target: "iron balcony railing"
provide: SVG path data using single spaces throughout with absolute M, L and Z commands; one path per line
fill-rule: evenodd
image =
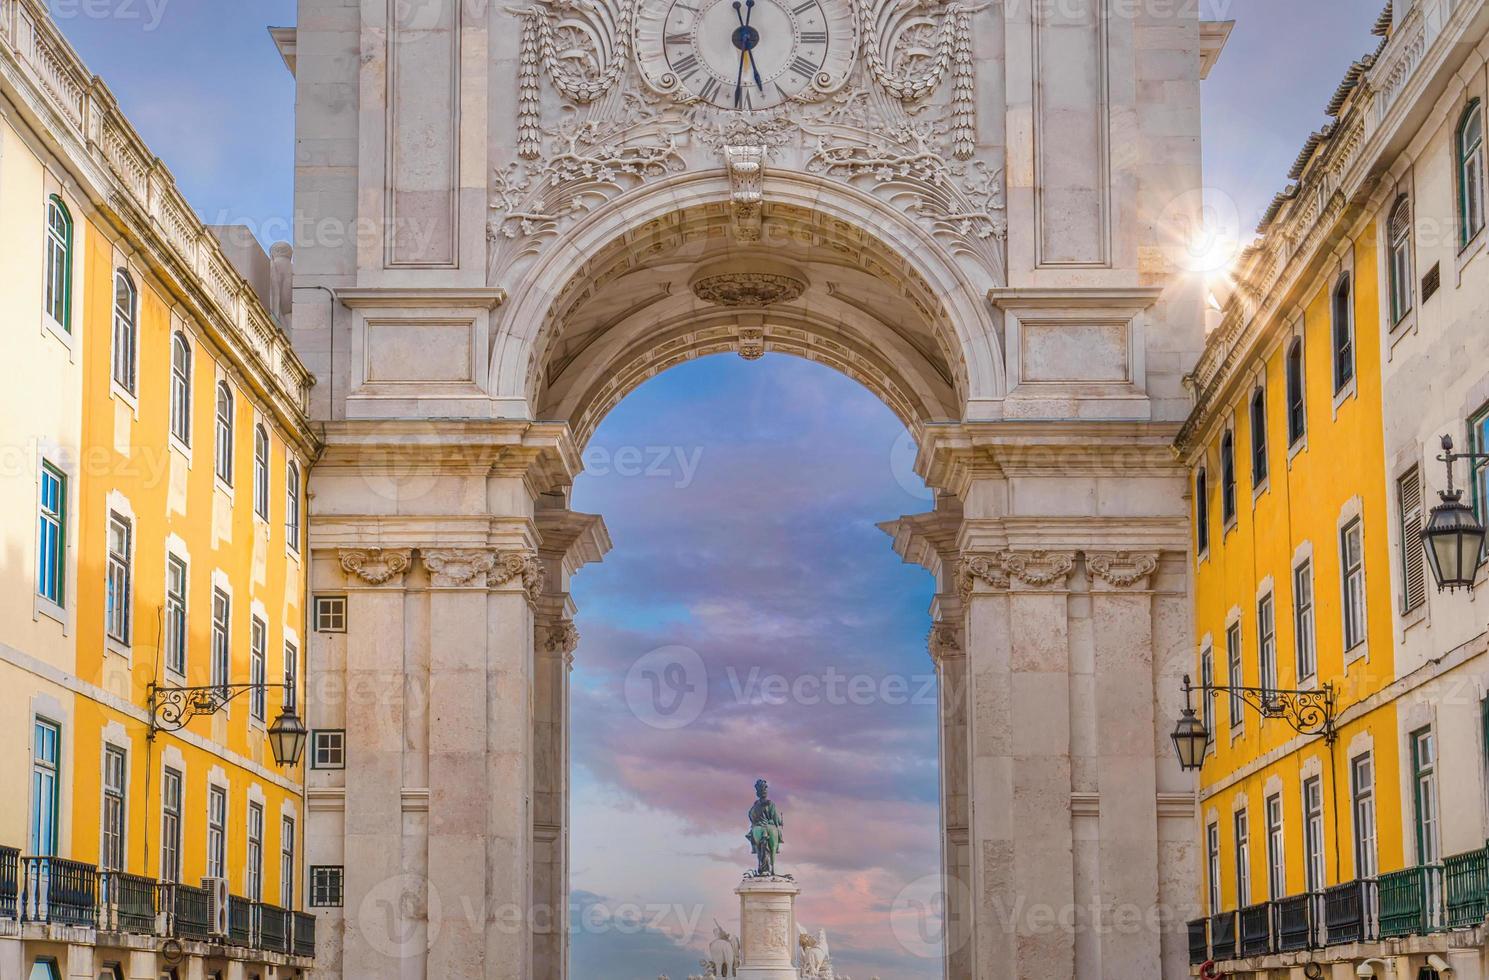
M 1274 948 L 1276 952 L 1288 952 L 1308 949 L 1314 946 L 1316 933 L 1314 913 L 1316 904 L 1314 895 L 1306 893 L 1278 900 L 1272 903 Z
M 1404 869 L 1380 875 L 1378 882 L 1379 908 L 1379 938 L 1396 938 L 1429 933 L 1441 929 L 1444 919 L 1443 866 L 1434 864 Z
M 1483 924 L 1489 916 L 1489 845 L 1478 850 L 1448 857 L 1443 860 L 1446 898 L 1446 926 L 1453 929 L 1469 928 Z
M 205 889 L 177 883 L 163 883 L 160 887 L 160 906 L 164 920 L 163 933 L 173 938 L 201 941 L 210 940 L 210 893 Z
M 94 865 L 48 856 L 22 856 L 21 920 L 87 927 L 95 926 L 97 918 L 97 870 Z
M 291 926 L 288 911 L 276 906 L 261 903 L 258 907 L 259 917 L 259 926 L 258 935 L 260 949 L 283 953 L 289 953 L 291 934 Z
M 1271 911 L 1268 903 L 1260 903 L 1243 908 L 1240 912 L 1241 954 L 1247 957 L 1265 955 L 1272 951 L 1270 928 L 1271 924 Z
M 0 918 L 17 919 L 19 906 L 20 862 L 20 849 L 0 846 Z
M 1326 941 L 1329 945 L 1377 939 L 1378 905 L 1376 882 L 1373 878 L 1343 883 L 1327 888 L 1323 893 Z
M 230 895 L 228 905 L 229 940 L 232 945 L 248 948 L 253 947 L 255 938 L 254 919 L 254 902 Z
M 156 905 L 156 882 L 152 879 L 112 870 L 98 872 L 98 928 L 109 931 L 143 934 L 154 934 L 157 930 Z
M 1209 952 L 1209 919 L 1201 918 L 1187 922 L 1189 953 L 1189 961 L 1191 965 L 1203 964 L 1211 958 Z
M 1217 961 L 1237 959 L 1239 954 L 1237 923 L 1238 913 L 1233 911 L 1216 914 L 1210 918 L 1210 930 L 1212 945 L 1212 958 Z
M 292 916 L 293 924 L 293 955 L 306 958 L 314 958 L 316 950 L 316 917 L 306 912 L 293 912 Z

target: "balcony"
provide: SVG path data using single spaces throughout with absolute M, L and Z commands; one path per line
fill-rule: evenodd
M 1189 961 L 1191 965 L 1199 965 L 1209 960 L 1209 920 L 1202 918 L 1187 922 L 1189 950 Z
M 1378 879 L 1379 911 L 1379 937 L 1385 939 L 1425 934 L 1441 929 L 1443 924 L 1443 867 L 1439 865 L 1426 865 L 1384 874 Z
M 1236 959 L 1239 953 L 1237 927 L 1238 913 L 1233 911 L 1216 914 L 1210 918 L 1210 931 L 1212 942 L 1212 958 L 1218 961 Z
M 1272 903 L 1274 952 L 1289 952 L 1313 948 L 1318 940 L 1318 910 L 1322 906 L 1316 894 L 1303 894 L 1278 900 Z
M 1272 952 L 1270 931 L 1271 921 L 1270 907 L 1266 902 L 1243 908 L 1239 914 L 1241 955 L 1245 957 L 1260 956 Z
M 1328 945 L 1334 945 L 1350 942 L 1368 941 L 1377 938 L 1377 920 L 1378 898 L 1375 879 L 1368 879 L 1339 884 L 1326 889 L 1323 893 L 1324 914 Z
M 166 882 L 54 857 L 21 855 L 18 849 L 0 846 L 0 918 L 16 922 L 91 928 L 107 932 L 234 946 L 309 959 L 315 955 L 315 916 L 229 895 L 227 936 L 213 934 L 211 896 L 208 890 L 180 883 Z
M 1471 928 L 1483 924 L 1489 915 L 1489 845 L 1482 849 L 1445 858 L 1443 863 L 1446 897 L 1445 919 L 1447 927 L 1453 929 Z M 3 878 L 3 865 L 0 865 L 0 878 Z

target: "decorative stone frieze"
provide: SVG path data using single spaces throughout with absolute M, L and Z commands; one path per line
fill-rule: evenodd
M 1157 552 L 1086 552 L 1087 568 L 1093 578 L 1117 589 L 1128 589 L 1143 583 L 1157 569 L 1158 557 Z
M 1075 552 L 1069 551 L 1037 551 L 1009 552 L 1003 555 L 1004 570 L 1010 578 L 1029 586 L 1040 587 L 1055 585 L 1063 586 L 1074 567 Z
M 410 566 L 412 551 L 407 548 L 390 549 L 378 548 L 362 549 L 342 549 L 340 553 L 340 564 L 344 571 L 370 585 L 382 585 L 405 573 Z
M 545 578 L 544 568 L 536 552 L 530 551 L 501 552 L 496 560 L 494 568 L 487 573 L 487 584 L 493 588 L 499 588 L 515 581 L 519 581 L 530 602 L 536 603 L 542 594 Z
M 1000 552 L 992 553 L 966 553 L 962 555 L 958 577 L 959 594 L 964 602 L 973 594 L 979 583 L 995 591 L 1006 591 L 1009 586 L 1009 577 L 1003 565 L 1004 554 Z
M 496 554 L 489 549 L 428 549 L 420 551 L 420 556 L 431 577 L 431 584 L 441 588 L 477 587 L 484 584 L 484 578 L 496 564 Z

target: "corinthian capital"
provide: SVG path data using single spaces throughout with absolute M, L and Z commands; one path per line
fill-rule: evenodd
M 444 588 L 473 587 L 481 585 L 484 578 L 496 564 L 496 554 L 489 549 L 421 549 L 420 556 L 431 577 L 431 585 Z
M 381 585 L 406 572 L 411 564 L 411 549 L 405 548 L 393 549 L 369 548 L 365 549 L 341 549 L 339 559 L 344 571 L 371 585 Z
M 1074 567 L 1075 553 L 1070 551 L 1036 551 L 1005 552 L 1002 565 L 1012 581 L 1016 580 L 1030 586 L 1041 587 L 1059 584 L 1063 586 Z
M 954 659 L 963 656 L 962 631 L 960 627 L 947 622 L 938 622 L 933 625 L 927 641 L 930 654 L 934 662 L 939 664 L 948 659 Z
M 562 619 L 556 621 L 538 624 L 535 629 L 535 644 L 539 652 L 551 656 L 560 656 L 570 661 L 580 639 L 578 630 L 571 619 Z
M 498 553 L 493 568 L 487 575 L 488 587 L 497 588 L 512 583 L 520 583 L 530 602 L 535 603 L 542 595 L 545 577 L 544 567 L 535 551 L 511 551 Z
M 1086 552 L 1086 565 L 1093 577 L 1114 588 L 1125 589 L 1136 586 L 1157 570 L 1158 554 L 1154 552 L 1111 551 L 1107 552 Z

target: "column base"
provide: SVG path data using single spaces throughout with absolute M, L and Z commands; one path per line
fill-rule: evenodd
M 794 902 L 801 889 L 792 879 L 778 876 L 767 878 L 745 878 L 735 891 L 740 898 L 741 952 L 743 963 L 736 971 L 740 980 L 799 980 L 799 974 L 793 963 L 797 932 Z

